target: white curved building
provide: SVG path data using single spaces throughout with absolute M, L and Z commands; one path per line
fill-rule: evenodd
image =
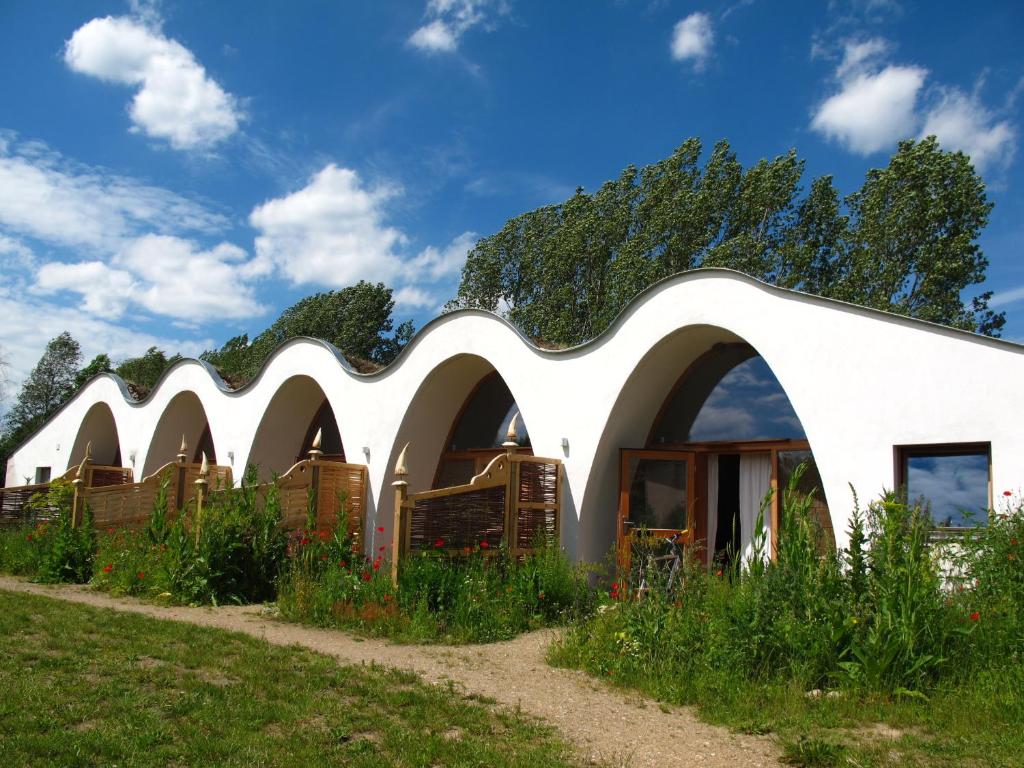
M 333 346 L 311 339 L 293 339 L 276 350 L 254 382 L 232 392 L 208 365 L 191 359 L 173 364 L 144 402 L 134 402 L 116 375 L 94 378 L 10 458 L 6 478 L 8 487 L 58 474 L 80 462 L 91 440 L 93 461 L 133 467 L 138 478 L 173 460 L 184 432 L 190 445 L 233 467 L 236 479 L 250 462 L 265 476 L 286 470 L 305 451 L 316 428 L 324 426 L 324 451 L 369 466 L 367 547 L 391 536 L 393 467 L 400 447 L 408 442 L 409 487 L 412 492 L 465 481 L 493 455 L 513 410 L 522 413 L 533 454 L 563 459 L 562 541 L 580 559 L 599 560 L 614 543 L 619 515 L 655 528 L 693 527 L 712 551 L 749 543 L 758 500 L 812 450 L 815 463 L 803 484 L 819 486 L 817 510 L 840 546 L 854 502 L 851 485 L 864 501 L 898 484 L 929 499 L 939 523 L 960 526 L 964 509 L 981 514 L 1004 489 L 1017 489 L 1024 460 L 1024 434 L 1016 418 L 1024 401 L 1024 346 L 767 285 L 734 272 L 704 268 L 659 282 L 635 299 L 603 335 L 579 347 L 555 351 L 538 348 L 500 317 L 471 309 L 444 315 L 425 326 L 394 363 L 375 374 L 357 374 Z M 766 526 L 776 523 L 769 508 Z

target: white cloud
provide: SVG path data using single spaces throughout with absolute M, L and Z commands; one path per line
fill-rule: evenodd
M 672 59 L 679 61 L 692 61 L 695 69 L 699 71 L 704 67 L 709 56 L 714 39 L 714 33 L 710 16 L 701 12 L 695 12 L 676 23 L 673 32 L 670 48 Z
M 38 360 L 47 342 L 64 331 L 69 330 L 82 347 L 83 358 L 86 362 L 99 353 L 106 353 L 116 360 L 139 355 L 152 346 L 194 357 L 215 344 L 212 339 L 190 340 L 161 336 L 137 330 L 96 317 L 73 306 L 64 306 L 32 296 L 27 296 L 3 284 L 0 288 L 0 313 L 6 319 L 0 326 L 0 348 L 10 367 L 10 391 L 16 392 L 21 383 Z
M 1024 286 L 1018 286 L 1018 287 L 995 292 L 992 297 L 988 300 L 988 307 L 994 309 L 1003 306 L 1009 305 L 1024 300 Z
M 970 157 L 975 167 L 980 171 L 994 164 L 1005 168 L 1012 162 L 1015 151 L 1016 132 L 1008 121 L 997 121 L 996 116 L 980 102 L 976 95 L 968 95 L 957 89 L 941 89 L 939 99 L 927 113 L 921 133 L 921 137 L 936 135 L 944 149 L 962 151 Z
M 126 240 L 146 231 L 165 233 L 184 230 L 209 233 L 225 227 L 228 219 L 195 202 L 168 190 L 147 185 L 137 180 L 113 174 L 105 169 L 75 165 L 39 142 L 20 141 L 8 134 L 0 151 L 0 228 L 55 244 L 109 252 L 118 248 Z
M 51 262 L 39 269 L 33 292 L 46 296 L 63 290 L 78 293 L 84 298 L 84 308 L 93 314 L 111 319 L 121 317 L 129 306 L 137 306 L 153 314 L 171 317 L 191 323 L 214 319 L 245 318 L 260 314 L 265 310 L 255 298 L 252 284 L 253 264 L 242 249 L 227 243 L 202 251 L 194 242 L 166 235 L 146 235 L 130 243 L 107 264 L 100 261 L 72 263 Z
M 970 96 L 957 88 L 938 85 L 926 88 L 927 70 L 917 65 L 897 65 L 887 62 L 893 46 L 881 37 L 863 40 L 846 40 L 843 45 L 843 55 L 835 71 L 838 91 L 823 101 L 813 113 L 811 128 L 858 154 L 867 155 L 891 148 L 901 139 L 936 135 L 944 149 L 962 151 L 969 155 L 979 172 L 996 163 L 1006 168 L 1013 160 L 1017 133 L 1010 123 L 982 104 L 978 94 L 982 80 Z M 815 41 L 811 57 L 829 56 L 827 48 Z
M 407 240 L 402 232 L 384 224 L 385 203 L 401 192 L 396 186 L 384 185 L 371 189 L 366 188 L 355 171 L 329 164 L 311 178 L 307 186 L 287 196 L 271 200 L 256 207 L 250 215 L 250 224 L 260 232 L 255 241 L 256 257 L 263 270 L 278 269 L 294 284 L 313 283 L 336 286 L 348 285 L 360 279 L 390 281 L 400 270 L 401 262 L 395 250 Z
M 425 279 L 432 282 L 460 274 L 468 253 L 474 246 L 478 238 L 476 233 L 468 231 L 458 236 L 444 249 L 439 249 L 433 246 L 429 246 L 422 251 L 411 261 L 407 269 L 407 273 L 411 279 Z
M 439 303 L 437 296 L 433 293 L 417 287 L 411 286 L 404 286 L 394 292 L 393 297 L 396 308 L 415 310 L 427 308 L 435 306 Z
M 75 31 L 65 48 L 64 60 L 72 70 L 109 82 L 138 87 L 128 111 L 135 129 L 155 138 L 167 140 L 173 148 L 181 150 L 207 149 L 235 133 L 244 115 L 237 100 L 208 75 L 189 50 L 140 19 L 110 16 L 91 20 Z
M 891 146 L 900 139 L 915 135 L 919 120 L 916 111 L 917 98 L 928 72 L 917 66 L 888 66 L 874 74 L 857 74 L 843 81 L 839 92 L 825 100 L 816 111 L 811 124 L 813 129 L 838 142 L 857 154 L 867 155 Z
M 457 48 L 457 40 L 454 32 L 443 20 L 436 19 L 418 28 L 409 37 L 409 44 L 423 51 L 438 52 L 454 52 Z
M 497 16 L 505 15 L 509 12 L 507 4 L 500 0 L 428 0 L 425 11 L 426 22 L 414 31 L 407 40 L 409 45 L 427 53 L 454 53 L 457 49 L 461 37 L 472 28 L 482 24 L 487 28 L 493 28 L 493 18 L 488 12 L 493 7 Z
M 34 268 L 36 259 L 31 249 L 18 239 L 0 234 L 0 270 L 5 272 L 16 271 L 28 271 Z

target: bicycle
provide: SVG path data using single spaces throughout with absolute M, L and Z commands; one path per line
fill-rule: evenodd
M 680 542 L 683 537 L 681 533 L 675 533 L 668 537 L 659 538 L 659 542 L 668 547 L 668 554 L 655 555 L 652 546 L 647 542 L 652 538 L 641 530 L 640 535 L 645 536 L 644 545 L 647 550 L 645 557 L 638 560 L 635 581 L 631 572 L 629 580 L 631 590 L 638 599 L 651 590 L 655 581 L 659 580 L 667 564 L 667 575 L 664 579 L 665 596 L 670 597 L 683 579 L 683 566 L 684 554 Z M 635 533 L 633 536 L 626 535 L 632 549 L 637 538 Z M 632 524 L 626 521 L 626 527 L 633 528 Z

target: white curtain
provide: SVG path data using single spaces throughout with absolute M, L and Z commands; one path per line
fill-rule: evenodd
M 719 472 L 719 458 L 717 454 L 712 454 L 707 457 L 707 543 L 708 563 L 711 564 L 715 554 L 715 548 L 717 536 L 718 516 Z
M 753 552 L 753 540 L 756 524 L 762 501 L 770 489 L 771 475 L 771 453 L 742 453 L 740 457 L 739 471 L 741 540 L 743 548 L 743 563 L 749 562 Z M 767 538 L 769 534 L 770 509 L 766 509 L 762 527 Z M 766 538 L 766 550 L 763 554 L 767 555 L 770 539 Z

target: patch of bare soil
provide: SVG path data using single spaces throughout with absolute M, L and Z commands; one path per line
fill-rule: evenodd
M 518 708 L 555 726 L 576 748 L 582 760 L 610 765 L 674 767 L 705 766 L 709 768 L 779 766 L 778 751 L 770 737 L 734 733 L 700 721 L 690 708 L 667 708 L 636 694 L 620 692 L 582 673 L 548 667 L 544 654 L 555 633 L 549 630 L 528 634 L 507 642 L 478 646 L 411 646 L 354 637 L 339 631 L 323 630 L 274 620 L 261 606 L 228 606 L 205 608 L 155 605 L 128 598 L 117 598 L 80 586 L 47 586 L 28 583 L 12 577 L 0 576 L 0 589 L 41 595 L 93 606 L 244 633 L 278 645 L 302 647 L 331 656 L 345 664 L 375 664 L 413 671 L 430 683 L 452 685 L 469 697 L 490 699 L 508 708 Z

